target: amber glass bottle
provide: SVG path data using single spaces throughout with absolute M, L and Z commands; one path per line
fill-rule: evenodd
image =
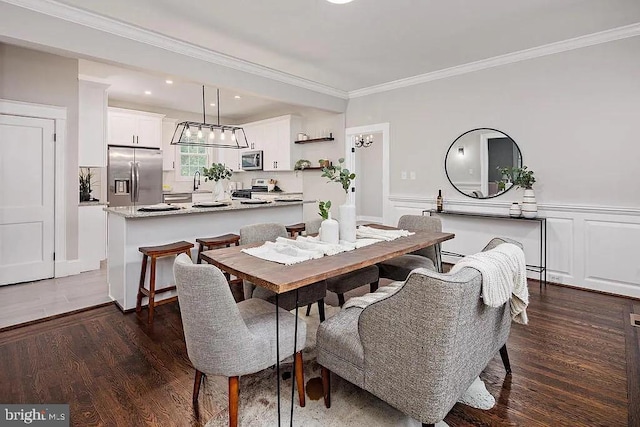
M 443 210 L 443 200 L 441 192 L 441 190 L 439 190 L 439 193 L 436 200 L 436 208 L 437 212 L 442 212 Z

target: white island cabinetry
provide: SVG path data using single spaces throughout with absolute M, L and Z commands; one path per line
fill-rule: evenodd
M 135 309 L 137 292 L 141 269 L 142 255 L 139 251 L 138 247 L 161 245 L 184 240 L 194 243 L 193 256 L 194 260 L 197 253 L 195 241 L 199 238 L 239 232 L 240 228 L 249 224 L 273 222 L 287 224 L 301 223 L 303 216 L 303 206 L 301 202 L 274 202 L 263 205 L 247 205 L 234 200 L 231 205 L 218 208 L 192 208 L 190 204 L 177 204 L 182 208 L 176 211 L 158 212 L 139 212 L 136 207 L 122 207 L 104 208 L 108 215 L 108 271 L 109 295 L 124 312 Z M 173 264 L 175 257 L 163 257 L 157 261 L 156 290 L 173 283 Z M 156 301 L 174 296 L 176 291 L 172 291 L 156 295 Z M 147 272 L 146 282 L 148 289 L 149 272 Z M 147 304 L 146 297 L 142 304 Z

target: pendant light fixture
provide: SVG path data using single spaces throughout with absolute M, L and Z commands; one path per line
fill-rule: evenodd
M 202 89 L 202 97 L 203 119 L 202 123 L 189 121 L 178 123 L 176 129 L 172 138 L 171 145 L 181 145 L 205 147 L 239 149 L 250 148 L 243 127 L 232 125 L 220 125 L 220 110 L 219 89 L 216 89 L 217 97 L 217 124 L 206 123 L 205 104 L 205 87 L 203 84 Z M 230 142 L 227 138 L 227 133 L 230 133 Z

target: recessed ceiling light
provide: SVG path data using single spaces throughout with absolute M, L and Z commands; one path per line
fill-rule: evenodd
M 217 105 L 214 103 L 210 103 L 210 106 L 214 107 Z
M 170 85 L 173 84 L 173 80 L 168 79 L 167 78 L 166 83 Z
M 354 0 L 326 0 L 330 2 L 330 3 L 339 4 L 345 4 L 350 2 Z
M 241 96 L 237 95 L 235 95 L 234 98 L 237 99 L 241 99 Z
M 143 93 L 146 95 L 151 95 L 152 93 L 151 91 L 147 90 Z

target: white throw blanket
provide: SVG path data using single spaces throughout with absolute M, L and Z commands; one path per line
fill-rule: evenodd
M 333 244 L 321 241 L 318 237 L 314 237 L 298 236 L 295 240 L 283 237 L 278 237 L 275 242 L 266 242 L 262 245 L 257 247 L 242 249 L 242 252 L 263 259 L 287 265 L 290 265 L 313 259 L 334 255 L 342 252 L 349 251 L 383 241 L 393 240 L 397 238 L 414 234 L 406 230 L 383 230 L 361 226 L 357 231 L 357 237 L 356 242 L 349 242 L 341 240 L 338 244 Z
M 454 273 L 465 267 L 470 267 L 479 271 L 482 276 L 482 297 L 485 304 L 492 307 L 499 307 L 509 300 L 512 320 L 518 323 L 527 324 L 528 320 L 526 311 L 529 301 L 529 296 L 526 275 L 526 266 L 524 253 L 520 247 L 509 243 L 503 243 L 493 249 L 473 255 L 467 256 L 456 263 L 450 271 Z
M 387 230 L 381 229 L 365 226 L 359 226 L 356 232 L 356 238 L 368 238 L 372 239 L 388 241 L 407 236 L 416 234 L 407 230 Z
M 368 293 L 359 297 L 352 297 L 343 305 L 343 309 L 351 307 L 365 308 L 372 303 L 385 299 L 393 295 L 401 289 L 405 282 L 403 281 L 397 281 L 381 287 L 372 293 Z

